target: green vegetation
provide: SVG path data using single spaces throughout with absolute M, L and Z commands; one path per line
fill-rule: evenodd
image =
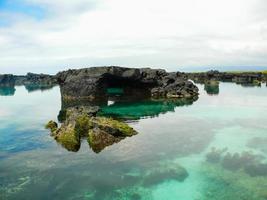
M 51 120 L 45 125 L 45 128 L 50 130 L 52 133 L 57 130 L 58 126 L 57 123 Z

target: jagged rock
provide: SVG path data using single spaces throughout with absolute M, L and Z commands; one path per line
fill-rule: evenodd
M 63 99 L 85 99 L 92 100 L 104 98 L 107 96 L 107 88 L 117 87 L 122 88 L 126 94 L 135 93 L 139 90 L 146 90 L 152 97 L 174 97 L 178 98 L 183 97 L 192 97 L 198 95 L 198 89 L 192 82 L 188 81 L 179 73 L 167 73 L 165 70 L 145 68 L 140 69 L 126 68 L 111 66 L 113 67 L 97 67 L 75 70 L 70 70 L 61 72 L 56 75 L 60 86 Z

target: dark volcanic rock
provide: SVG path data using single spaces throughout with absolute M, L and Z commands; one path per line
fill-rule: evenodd
M 0 75 L 0 86 L 10 86 L 8 87 L 13 86 L 15 85 L 15 77 L 11 74 L 3 74 L 5 75 Z
M 15 78 L 15 84 L 18 85 L 31 85 L 35 84 L 44 85 L 50 85 L 57 84 L 57 78 L 56 80 L 55 76 L 44 74 L 27 73 L 27 75 L 25 76 L 14 76 Z
M 215 80 L 225 82 L 234 82 L 239 84 L 252 83 L 260 82 L 264 80 L 265 80 L 265 75 L 261 72 L 221 72 L 212 70 L 207 72 L 193 73 L 188 73 L 186 74 L 189 79 L 193 80 L 197 83 L 204 83 L 209 80 Z
M 51 88 L 57 84 L 57 80 L 55 77 L 55 76 L 43 74 L 39 74 L 29 73 L 25 76 L 20 76 L 9 74 L 0 75 L 0 87 L 13 87 L 16 85 L 24 85 L 26 89 L 30 92 L 37 90 L 46 90 Z
M 60 72 L 56 76 L 60 85 L 63 100 L 64 99 L 82 99 L 93 100 L 107 98 L 107 88 L 123 88 L 123 93 L 129 95 L 134 94 L 138 91 L 143 91 L 140 93 L 148 94 L 154 97 L 174 97 L 176 98 L 193 97 L 198 95 L 198 89 L 192 82 L 188 81 L 179 73 L 167 73 L 166 70 L 145 68 L 140 69 L 126 68 L 112 66 L 110 67 L 97 67 L 75 70 L 71 70 Z

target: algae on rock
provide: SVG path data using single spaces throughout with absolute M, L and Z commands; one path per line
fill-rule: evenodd
M 70 151 L 78 151 L 80 147 L 80 141 L 82 137 L 88 137 L 88 142 L 93 151 L 97 153 L 104 149 L 105 147 L 117 142 L 127 137 L 137 134 L 137 133 L 134 129 L 124 122 L 115 120 L 111 118 L 100 117 L 96 117 L 92 116 L 88 112 L 89 109 L 86 107 L 78 107 L 74 108 L 71 108 L 66 111 L 66 119 L 58 129 L 57 123 L 53 121 L 49 121 L 46 128 L 51 130 L 51 135 L 63 146 Z

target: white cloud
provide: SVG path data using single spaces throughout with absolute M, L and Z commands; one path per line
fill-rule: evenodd
M 21 16 L 9 27 L 0 27 L 0 70 L 21 73 L 26 71 L 49 72 L 55 72 L 66 67 L 102 65 L 119 65 L 139 67 L 146 66 L 163 67 L 173 71 L 179 66 L 209 66 L 216 65 L 222 66 L 231 65 L 240 66 L 244 65 L 267 66 L 267 16 L 266 12 L 267 4 L 265 0 L 163 0 L 156 1 L 152 0 L 101 0 L 97 1 L 79 0 L 72 1 L 60 0 L 26 0 L 29 2 L 40 6 L 47 10 L 47 17 L 41 21 L 25 16 Z

